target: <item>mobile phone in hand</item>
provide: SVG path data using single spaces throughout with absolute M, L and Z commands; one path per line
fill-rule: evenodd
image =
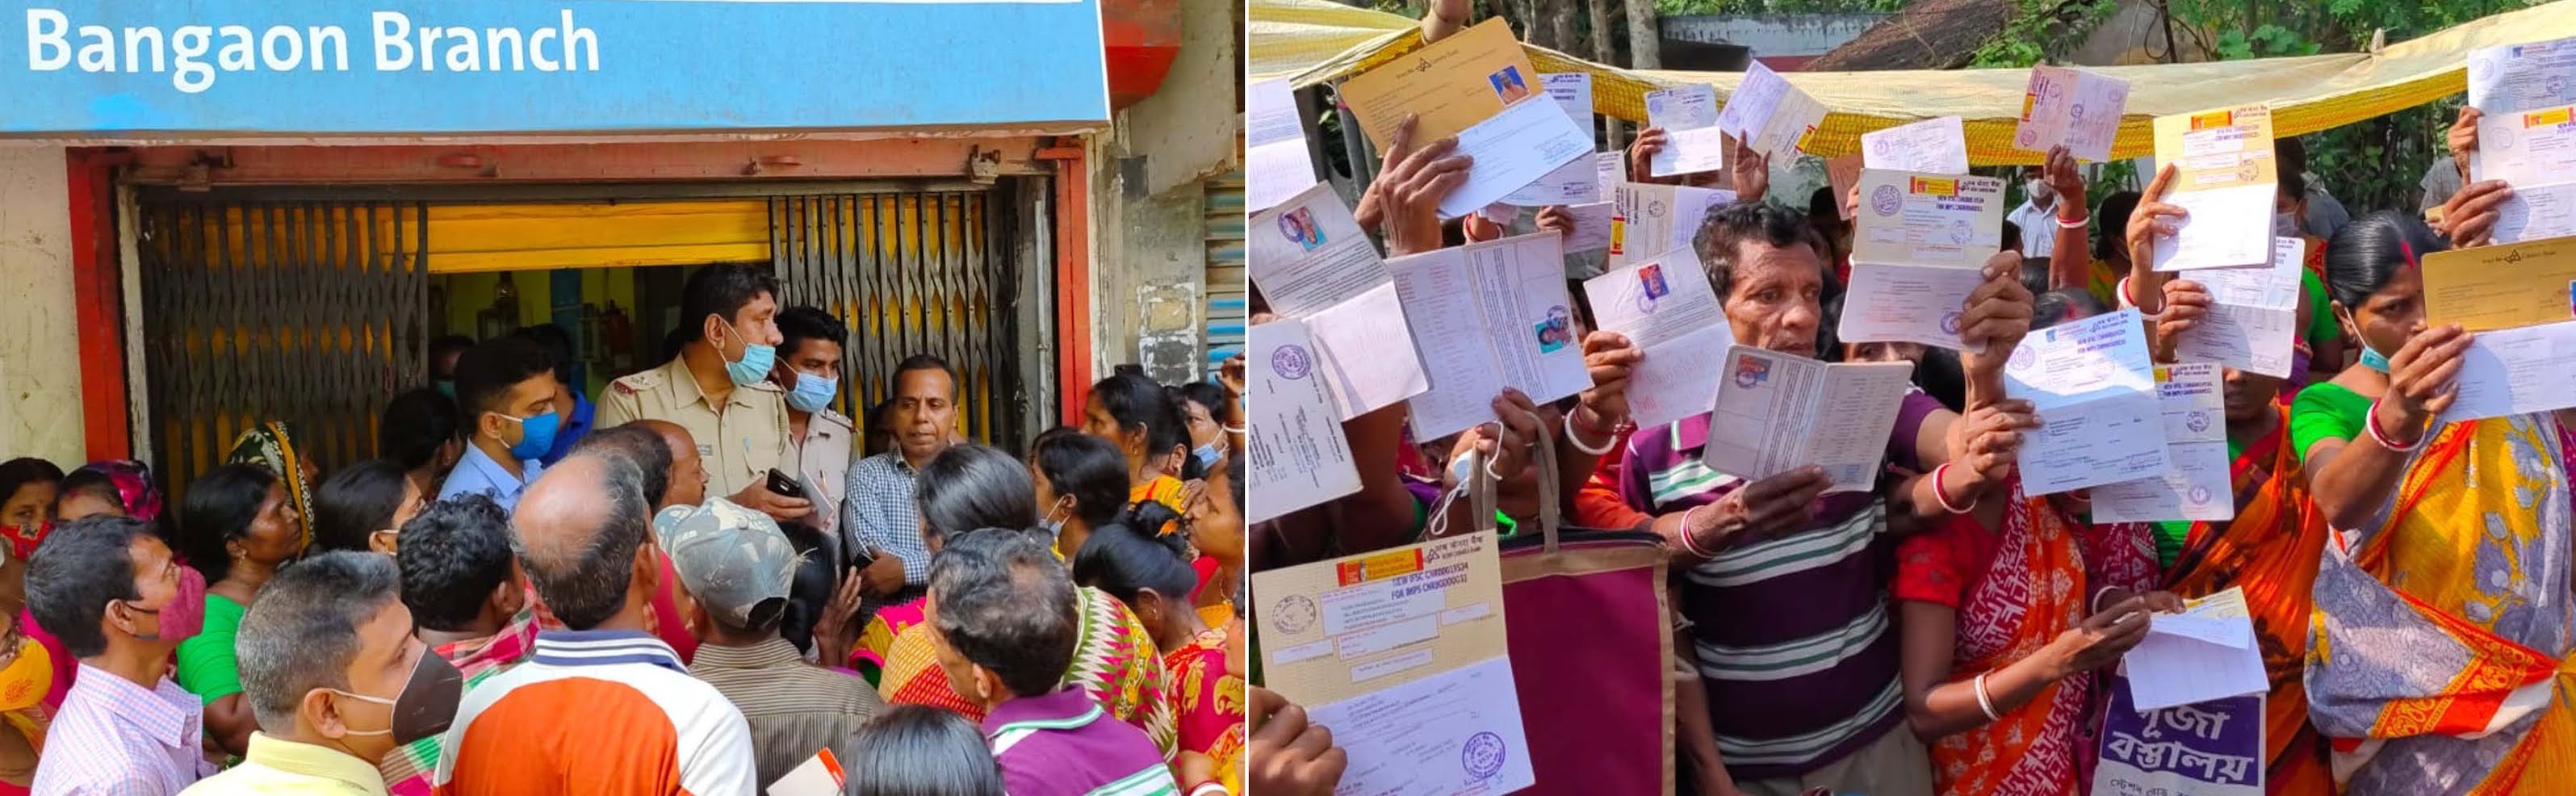
M 776 494 L 786 497 L 801 499 L 806 498 L 806 493 L 798 480 L 779 470 L 773 468 L 768 472 L 767 489 Z

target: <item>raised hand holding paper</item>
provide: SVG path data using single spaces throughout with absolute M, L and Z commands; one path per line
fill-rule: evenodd
M 1645 357 L 1630 372 L 1626 392 L 1630 408 L 1630 422 L 1641 428 L 1661 427 L 1704 410 L 1718 387 L 1725 350 L 1734 343 L 1716 295 L 1697 257 L 1686 246 L 1632 263 L 1586 281 L 1585 289 L 1600 329 L 1624 335 Z
M 2174 468 L 2160 476 L 2110 484 L 2095 488 L 2090 495 L 2094 522 L 2219 521 L 2235 517 L 2220 366 L 2207 361 L 2156 367 L 2159 398 L 2165 423 L 2165 439 Z
M 1754 61 L 1733 93 L 1727 97 L 1717 122 L 1719 129 L 1738 138 L 1756 152 L 1775 157 L 1801 149 L 1809 136 L 1827 115 L 1826 107 L 1795 87 L 1759 61 Z
M 2153 267 L 2157 271 L 2254 266 L 2270 262 L 2272 250 L 2271 216 L 2278 190 L 2272 126 L 2268 108 L 2259 104 L 2199 113 L 2158 117 L 2154 123 L 2157 161 L 2178 168 L 2162 201 L 2184 208 L 2188 216 L 2178 220 L 2176 235 L 2155 237 Z
M 1734 191 L 1639 183 L 1623 183 L 1613 191 L 1613 227 L 1606 266 L 1614 268 L 1626 265 L 1631 257 L 1690 246 L 1709 211 L 1735 201 L 1737 197 Z
M 1791 354 L 1738 345 L 1726 348 L 1722 376 L 1715 395 L 1703 460 L 1716 471 L 1754 481 L 1809 465 L 1820 467 L 1833 481 L 1828 493 L 1873 489 L 1904 396 L 1911 388 L 1912 363 L 1827 363 Z
M 1969 167 L 1963 123 L 1959 117 L 1947 116 L 1866 133 L 1860 138 L 1865 168 L 1952 175 L 1967 174 Z
M 1559 234 L 1543 232 L 1402 257 L 1388 262 L 1432 387 L 1408 402 L 1415 439 L 1434 440 L 1493 419 L 1492 402 L 1506 388 L 1517 389 L 1539 404 L 1574 395 L 1591 385 L 1573 323 L 1572 303 L 1565 285 Z
M 2038 496 L 2149 477 L 2170 467 L 2162 416 L 2141 317 L 2135 308 L 2031 331 L 2008 358 L 2005 371 L 2006 396 L 2030 401 L 2044 423 L 2038 431 L 2027 435 L 2019 459 L 2025 495 Z
M 2045 153 L 2055 146 L 2064 145 L 2081 161 L 2107 162 L 2125 109 L 2129 87 L 2128 82 L 2077 69 L 2041 65 L 2033 67 L 2024 103 L 2024 112 L 2015 131 L 2014 149 Z
M 1246 439 L 1250 506 L 1245 507 L 1246 522 L 1260 522 L 1359 491 L 1361 484 L 1350 448 L 1318 372 L 1320 360 L 1304 322 L 1286 318 L 1252 326 L 1247 331 L 1247 381 L 1244 402 L 1250 414 Z
M 2284 378 L 2290 375 L 2295 354 L 2296 316 L 2304 271 L 2305 239 L 2297 237 L 2276 238 L 2272 264 L 2259 268 L 2202 269 L 2183 272 L 2182 277 L 2205 285 L 2213 301 L 2205 317 L 2177 338 L 2174 348 L 2179 358 L 2214 362 L 2243 370 Z
M 1650 176 L 1662 176 L 1723 170 L 1728 151 L 1718 125 L 1718 105 L 1712 86 L 1693 85 L 1678 88 L 1650 90 L 1644 96 L 1650 126 L 1662 128 L 1666 135 L 1666 142 L 1650 159 Z
M 1275 311 L 1307 322 L 1319 355 L 1318 367 L 1333 396 L 1337 419 L 1346 420 L 1422 393 L 1429 383 L 1411 343 L 1413 338 L 1391 277 L 1377 251 L 1329 185 L 1316 184 L 1279 206 L 1253 214 L 1246 225 L 1247 270 Z

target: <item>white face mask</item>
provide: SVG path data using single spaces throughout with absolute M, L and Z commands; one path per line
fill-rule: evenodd
M 2276 213 L 2273 217 L 2272 230 L 2277 237 L 2292 237 L 2300 235 L 2301 230 L 2298 216 L 2293 213 Z
M 2054 188 L 2044 180 L 2034 178 L 2026 181 L 2026 192 L 2034 204 L 2046 204 L 2054 201 Z

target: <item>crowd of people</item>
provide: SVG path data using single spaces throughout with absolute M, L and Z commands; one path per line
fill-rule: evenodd
M 1508 391 L 1491 399 L 1495 420 L 1446 439 L 1411 439 L 1402 402 L 1343 423 L 1363 483 L 1359 493 L 1253 526 L 1253 559 L 1262 570 L 1388 548 L 1467 527 L 1465 499 L 1446 503 L 1471 452 L 1488 458 L 1510 520 L 1538 516 L 1537 445 L 1552 446 L 1568 526 L 1652 532 L 1670 554 L 1679 715 L 1673 719 L 1683 791 L 1704 794 L 2076 794 L 2090 792 L 2111 675 L 2157 613 L 2182 610 L 2186 600 L 2242 588 L 2266 668 L 2263 789 L 2270 794 L 2576 793 L 2576 681 L 2569 473 L 2576 460 L 2576 410 L 2444 424 L 2471 333 L 2426 322 L 2420 262 L 2435 251 L 2491 244 L 2508 184 L 2465 179 L 2477 141 L 2474 107 L 2447 134 L 2462 186 L 2431 211 L 2347 211 L 2320 188 L 2294 138 L 2274 142 L 2281 175 L 2273 232 L 2306 241 L 2291 376 L 2224 369 L 2224 423 L 2233 479 L 2232 521 L 2096 523 L 2085 490 L 2029 498 L 2022 492 L 2018 453 L 2040 422 L 2030 403 L 2004 394 L 2004 363 L 2027 333 L 2125 308 L 2138 309 L 2159 362 L 2173 362 L 2177 337 L 2212 317 L 2209 287 L 2151 268 L 2151 248 L 2186 221 L 2169 164 L 2142 189 L 2091 200 L 2082 172 L 2062 147 L 2025 171 L 2026 197 L 1958 317 L 1967 351 L 1835 339 L 1859 193 L 1819 189 L 1800 209 L 1767 194 L 1769 159 L 1737 144 L 1730 172 L 1647 178 L 1650 157 L 1672 139 L 1650 126 L 1626 150 L 1633 181 L 1733 188 L 1736 202 L 1711 211 L 1693 244 L 1737 343 L 1831 361 L 1912 361 L 1916 389 L 1903 398 L 1875 491 L 1827 494 L 1828 476 L 1814 467 L 1755 481 L 1719 473 L 1702 460 L 1709 414 L 1650 429 L 1628 424 L 1627 381 L 1652 360 L 1618 333 L 1583 330 L 1591 389 L 1550 404 Z M 1453 140 L 1420 141 L 1407 121 L 1353 212 L 1393 258 L 1512 234 L 1481 215 L 1444 223 L 1438 203 L 1474 166 Z M 1325 739 L 1255 757 L 1256 789 L 1326 794 L 1340 767 Z M 1252 733 L 1307 733 L 1302 712 L 1256 699 Z M 1461 28 L 1465 4 L 1443 3 L 1422 24 L 1431 41 Z M 1534 229 L 1570 232 L 1566 208 L 1543 208 Z M 1256 288 L 1254 324 L 1270 320 Z
M 570 335 L 546 325 L 487 340 L 440 339 L 418 387 L 385 403 L 373 460 L 316 462 L 288 422 L 263 422 L 240 435 L 227 462 L 178 485 L 169 511 L 151 470 L 139 461 L 92 462 L 69 473 L 34 457 L 0 463 L 0 528 L 9 543 L 0 573 L 0 790 L 48 796 L 170 796 L 174 794 L 756 794 L 822 756 L 848 795 L 1244 794 L 1244 549 L 1241 378 L 1167 387 L 1128 367 L 1091 387 L 1084 416 L 1038 436 L 1020 457 L 963 437 L 960 374 L 926 353 L 896 363 L 890 393 L 865 428 L 833 410 L 849 331 L 816 307 L 779 307 L 775 280 L 758 267 L 717 264 L 690 274 L 668 362 L 615 380 L 593 397 L 575 379 Z

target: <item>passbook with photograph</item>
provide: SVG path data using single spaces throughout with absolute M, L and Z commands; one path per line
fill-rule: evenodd
M 1697 256 L 1686 246 L 1628 263 L 1586 281 L 1584 287 L 1600 330 L 1622 334 L 1645 356 L 1631 370 L 1626 387 L 1631 423 L 1640 428 L 1656 428 L 1704 411 L 1717 387 L 1725 351 L 1734 342 L 1713 287 Z
M 1247 271 L 1275 312 L 1306 321 L 1318 350 L 1318 372 L 1330 389 L 1339 419 L 1347 420 L 1424 392 L 1429 382 L 1410 342 L 1414 333 L 1408 325 L 1390 273 L 1376 249 L 1329 184 L 1316 184 L 1276 207 L 1254 213 L 1246 226 Z
M 1832 480 L 1828 493 L 1874 489 L 1905 393 L 1911 390 L 1912 363 L 1828 363 L 1795 354 L 1771 351 L 1739 344 L 1726 348 L 1702 458 L 1712 470 L 1750 480 L 1759 480 L 1811 465 L 1821 468 Z
M 1579 393 L 1591 386 L 1564 274 L 1559 234 L 1543 232 L 1397 258 L 1388 262 L 1431 387 L 1407 403 L 1416 440 L 1433 441 L 1495 419 L 1491 402 L 1510 387 L 1543 404 Z
M 1593 141 L 1588 126 L 1574 123 L 1548 94 L 1540 77 L 1503 19 L 1493 18 L 1343 82 L 1338 93 L 1374 146 L 1385 149 L 1408 115 L 1418 117 L 1412 139 L 1417 146 L 1456 135 L 1458 154 L 1474 158 L 1466 182 L 1441 199 L 1441 217 L 1458 218 L 1497 202 L 1592 151 Z

